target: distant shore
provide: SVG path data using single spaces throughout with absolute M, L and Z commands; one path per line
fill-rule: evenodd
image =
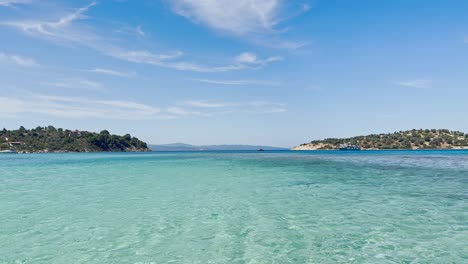
M 394 151 L 403 150 L 468 150 L 468 146 L 463 146 L 465 147 L 442 148 L 433 148 L 435 149 L 427 148 L 418 148 L 402 149 L 404 148 L 398 149 L 385 149 L 371 148 L 365 149 L 361 148 L 362 151 L 383 151 L 396 150 Z M 336 148 L 334 149 L 330 149 L 322 148 L 314 146 L 310 146 L 304 145 L 306 146 L 297 146 L 290 149 L 290 150 L 295 151 L 322 151 L 326 150 L 331 151 L 338 151 L 340 150 Z
M 330 138 L 322 140 L 316 140 L 293 147 L 291 150 L 337 150 L 343 145 L 352 145 L 362 150 L 406 150 L 429 149 L 448 149 L 459 150 L 468 149 L 468 134 L 457 131 L 451 131 L 447 129 L 414 129 L 412 130 L 402 131 L 384 134 L 375 134 L 364 136 L 359 136 L 348 138 Z

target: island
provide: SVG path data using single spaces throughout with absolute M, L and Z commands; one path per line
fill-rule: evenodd
M 6 151 L 11 150 L 20 153 L 38 153 L 61 152 L 146 152 L 151 151 L 148 147 L 146 143 L 128 134 L 122 136 L 110 134 L 108 130 L 104 130 L 99 133 L 84 131 L 63 129 L 52 126 L 43 127 L 39 127 L 32 129 L 27 129 L 22 126 L 16 130 L 8 130 L 6 129 L 0 130 L 0 150 Z
M 365 136 L 359 136 L 348 138 L 329 138 L 322 140 L 315 140 L 292 148 L 292 150 L 337 150 L 344 145 L 358 146 L 362 150 L 374 150 L 397 149 L 468 149 L 468 134 L 457 131 L 451 131 L 447 129 L 414 129 L 412 130 L 402 131 L 384 134 L 373 134 Z

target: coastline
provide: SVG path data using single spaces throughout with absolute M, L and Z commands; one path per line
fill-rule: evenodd
M 134 150 L 116 151 L 69 151 L 63 150 L 51 151 L 47 150 L 29 151 L 17 151 L 16 155 L 17 154 L 53 154 L 72 153 L 134 153 L 153 152 L 152 150 L 148 149 L 138 149 Z
M 391 133 L 387 133 L 364 135 L 345 138 L 328 138 L 320 140 L 315 140 L 293 147 L 292 150 L 329 150 L 338 149 L 350 145 L 355 146 L 361 150 L 388 150 L 393 149 L 397 150 L 434 149 L 468 149 L 468 134 L 458 131 L 453 131 L 446 129 L 411 129 L 413 130 L 400 131 Z
M 468 150 L 468 146 L 464 146 L 462 147 L 442 148 L 417 148 L 405 149 L 401 148 L 399 149 L 395 149 L 369 148 L 366 149 L 362 148 L 356 151 L 409 151 L 436 150 Z M 339 149 L 335 148 L 336 149 L 328 148 L 329 149 L 312 146 L 297 146 L 290 149 L 292 151 L 340 151 Z

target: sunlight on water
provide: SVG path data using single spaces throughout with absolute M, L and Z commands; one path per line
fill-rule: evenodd
M 420 151 L 350 153 L 327 152 L 227 153 L 72 154 L 20 155 L 0 155 L 0 263 L 411 263 L 468 263 L 468 152 Z

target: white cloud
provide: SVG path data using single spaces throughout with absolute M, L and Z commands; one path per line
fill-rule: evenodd
M 8 54 L 0 52 L 0 62 L 4 61 L 3 62 L 15 64 L 19 66 L 26 67 L 32 67 L 39 66 L 39 65 L 34 59 L 18 55 L 12 54 Z
M 238 1 L 228 0 L 166 0 L 171 3 L 172 9 L 175 13 L 188 19 L 196 24 L 200 24 L 215 30 L 244 38 L 257 44 L 278 48 L 294 50 L 298 49 L 308 44 L 308 42 L 300 41 L 285 41 L 280 38 L 281 35 L 289 30 L 289 28 L 278 29 L 280 23 L 302 13 L 308 12 L 312 7 L 306 3 L 298 3 L 294 1 L 276 0 L 242 0 Z
M 205 100 L 193 101 L 187 101 L 182 104 L 161 108 L 131 100 L 123 100 L 93 99 L 82 97 L 61 96 L 27 93 L 27 97 L 23 96 L 0 96 L 0 117 L 16 118 L 20 118 L 24 115 L 43 115 L 62 118 L 75 118 L 79 119 L 84 118 L 128 120 L 147 120 L 185 118 L 196 116 L 203 117 L 236 113 L 255 113 L 259 114 L 264 113 L 279 113 L 287 111 L 286 104 L 263 101 L 256 101 L 243 103 L 227 102 L 217 102 Z
M 273 44 L 268 46 L 275 47 L 291 50 L 297 50 L 302 48 L 310 44 L 310 41 L 277 41 L 271 43 Z
M 236 57 L 236 61 L 239 63 L 243 64 L 258 65 L 265 65 L 271 62 L 278 61 L 282 60 L 282 57 L 277 56 L 271 57 L 269 57 L 265 59 L 259 59 L 256 54 L 248 52 L 243 52 Z
M 395 83 L 400 86 L 412 88 L 425 89 L 430 88 L 431 81 L 430 80 L 422 79 L 416 79 L 414 80 L 401 81 Z
M 6 26 L 14 28 L 32 37 L 38 38 L 53 42 L 57 44 L 76 44 L 91 48 L 103 53 L 104 51 L 109 50 L 109 46 L 104 44 L 100 35 L 95 33 L 88 27 L 80 23 L 76 23 L 80 20 L 88 18 L 83 14 L 98 3 L 93 1 L 86 6 L 76 9 L 74 12 L 66 14 L 57 18 L 47 19 L 34 19 L 30 18 L 21 20 L 5 21 L 0 21 L 0 26 Z
M 241 54 L 235 59 L 224 65 L 204 65 L 182 59 L 184 53 L 180 51 L 165 53 L 155 53 L 144 50 L 127 50 L 108 43 L 102 36 L 91 31 L 88 27 L 77 26 L 72 23 L 87 17 L 83 14 L 96 4 L 96 2 L 92 2 L 86 6 L 78 9 L 74 12 L 61 17 L 55 20 L 43 21 L 38 20 L 14 21 L 0 22 L 0 25 L 14 27 L 31 36 L 42 38 L 56 42 L 67 42 L 82 45 L 93 49 L 105 55 L 129 62 L 153 65 L 183 71 L 206 72 L 223 72 L 246 69 L 257 69 L 265 66 L 272 62 L 282 59 L 279 57 L 268 57 L 263 59 L 259 58 L 255 54 L 246 52 Z M 145 33 L 139 28 L 141 33 Z M 112 74 L 108 70 L 107 74 Z
M 182 103 L 185 108 L 192 109 L 202 109 L 205 111 L 209 110 L 211 115 L 219 114 L 232 113 L 236 112 L 241 113 L 281 113 L 287 111 L 287 105 L 283 103 L 279 103 L 264 101 L 238 102 L 218 102 L 206 100 L 190 100 Z
M 89 9 L 97 4 L 94 0 L 93 2 L 92 2 L 86 6 L 78 9 L 78 10 L 73 13 L 67 15 L 59 19 L 57 22 L 53 23 L 49 23 L 47 24 L 51 27 L 60 27 L 68 25 L 74 21 L 85 17 L 82 14 L 89 10 Z
M 89 71 L 92 72 L 102 74 L 115 76 L 122 77 L 130 77 L 135 75 L 135 73 L 133 72 L 125 72 L 109 69 L 100 68 L 96 68 Z
M 31 0 L 0 0 L 0 6 L 10 7 L 18 4 L 26 4 L 31 3 Z
M 237 103 L 216 102 L 204 101 L 186 101 L 184 104 L 188 106 L 202 108 L 222 108 L 229 107 L 237 105 Z
M 172 114 L 178 116 L 199 116 L 208 117 L 213 115 L 209 113 L 205 113 L 198 111 L 193 111 L 182 108 L 173 106 L 174 107 L 169 107 L 165 110 L 170 114 Z
M 69 118 L 89 118 L 112 119 L 138 120 L 145 119 L 153 119 L 164 118 L 164 115 L 159 115 L 161 110 L 152 106 L 147 105 L 130 101 L 96 100 L 78 97 L 49 96 L 45 95 L 35 95 L 30 98 L 26 99 L 6 97 L 0 97 L 0 115 L 8 116 L 24 114 L 39 114 Z
M 160 112 L 160 110 L 151 106 L 139 103 L 137 103 L 129 101 L 119 101 L 113 100 L 115 101 L 105 100 L 97 100 L 93 102 L 100 104 L 125 109 L 136 110 L 152 114 L 155 114 Z
M 264 101 L 253 101 L 255 102 L 250 102 L 249 105 L 253 107 L 256 112 L 265 113 L 282 113 L 287 111 L 286 104 L 284 103 L 276 103 Z
M 101 83 L 85 79 L 77 78 L 75 79 L 66 79 L 58 81 L 52 82 L 44 82 L 43 84 L 47 86 L 50 86 L 58 88 L 73 89 L 87 90 L 98 91 L 106 91 L 106 90 Z
M 235 109 L 237 105 L 236 103 L 216 102 L 204 100 L 190 100 L 188 101 L 181 102 L 174 106 L 168 107 L 166 110 L 168 114 L 174 115 L 178 117 L 187 117 L 192 116 L 205 117 L 209 117 L 213 116 L 226 114 L 234 112 L 234 110 L 238 110 L 240 109 Z
M 273 62 L 283 59 L 280 57 L 270 57 L 263 59 L 258 58 L 255 54 L 246 52 L 242 53 L 232 60 L 231 64 L 216 66 L 209 66 L 180 60 L 180 58 L 183 54 L 183 52 L 179 51 L 169 54 L 155 54 L 148 51 L 112 51 L 109 55 L 119 59 L 136 63 L 153 65 L 183 71 L 206 72 L 223 72 L 246 69 L 258 69 L 267 65 L 272 62 Z
M 233 86 L 237 85 L 241 86 L 246 85 L 252 85 L 271 86 L 278 86 L 281 84 L 280 83 L 272 81 L 260 80 L 222 80 L 202 79 L 192 79 L 195 81 L 212 84 L 221 85 L 233 85 Z
M 177 51 L 171 54 L 155 54 L 148 51 L 139 51 L 132 50 L 128 51 L 112 52 L 108 55 L 124 60 L 136 63 L 150 64 L 157 65 L 163 65 L 165 61 L 172 60 L 177 58 L 183 55 L 183 52 Z
M 74 12 L 66 15 L 62 17 L 55 21 L 25 21 L 3 22 L 1 24 L 17 28 L 29 34 L 37 35 L 45 37 L 61 39 L 70 40 L 77 40 L 76 36 L 72 38 L 68 37 L 70 35 L 62 30 L 77 20 L 84 18 L 83 14 L 98 3 L 92 2 L 84 7 L 78 9 Z
M 259 32 L 269 32 L 273 30 L 275 25 L 279 22 L 279 16 L 282 5 L 282 0 L 243 0 L 239 1 L 225 0 L 171 0 L 173 9 L 176 13 L 193 21 L 215 29 L 240 35 Z
M 257 59 L 257 56 L 254 54 L 246 52 L 242 53 L 236 57 L 236 60 L 241 63 L 252 63 L 252 64 L 256 63 Z

